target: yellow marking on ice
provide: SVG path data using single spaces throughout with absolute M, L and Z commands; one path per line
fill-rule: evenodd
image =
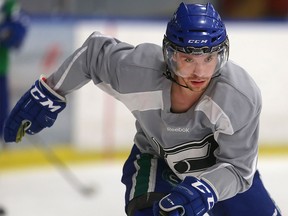
M 85 150 L 80 150 L 75 148 L 70 144 L 65 145 L 52 145 L 56 147 L 52 148 L 54 154 L 63 162 L 67 164 L 75 164 L 93 162 L 118 161 L 123 163 L 128 156 L 130 151 L 129 149 L 123 149 L 115 151 L 107 151 Z M 33 167 L 49 166 L 53 166 L 45 155 L 45 149 L 36 148 L 32 146 L 31 147 L 19 148 L 14 148 L 2 149 L 0 153 L 0 172 L 7 170 L 21 169 Z M 283 143 L 283 145 L 277 144 L 266 144 L 260 145 L 259 150 L 259 156 L 262 157 L 288 156 L 288 144 Z
M 5 170 L 14 169 L 19 169 L 31 167 L 48 166 L 53 166 L 45 154 L 49 156 L 49 152 L 43 148 L 43 151 L 39 148 L 29 147 L 30 148 L 16 149 L 2 149 L 0 155 L 0 172 Z M 129 152 L 124 150 L 123 151 L 107 152 L 103 152 L 87 150 L 78 150 L 74 148 L 70 146 L 59 146 L 52 148 L 53 154 L 63 162 L 68 164 L 71 163 L 75 164 L 76 163 L 98 162 L 109 161 L 124 161 L 128 156 Z

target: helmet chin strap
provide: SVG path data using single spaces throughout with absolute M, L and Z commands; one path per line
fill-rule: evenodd
M 185 88 L 189 89 L 187 86 L 183 85 L 178 82 L 172 77 L 171 73 L 167 67 L 166 69 L 166 73 L 163 73 L 167 79 L 168 79 L 180 86 Z

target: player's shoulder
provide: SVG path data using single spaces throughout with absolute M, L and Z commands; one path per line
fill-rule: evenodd
M 124 93 L 133 92 L 137 92 L 152 91 L 161 89 L 164 78 L 163 74 L 166 68 L 161 48 L 158 45 L 149 43 L 144 43 L 138 45 L 131 49 L 121 51 L 117 60 L 117 66 L 118 82 L 120 82 L 120 91 Z
M 256 105 L 255 103 L 261 103 L 261 93 L 259 88 L 255 81 L 251 76 L 245 69 L 234 62 L 232 61 L 228 61 L 225 66 L 221 69 L 220 74 L 221 74 L 217 79 L 218 84 L 224 86 L 227 92 L 227 96 L 246 99 L 252 103 Z
M 144 43 L 137 45 L 134 49 L 129 51 L 128 53 L 125 57 L 121 59 L 120 66 L 120 68 L 124 74 L 125 73 L 141 74 L 142 75 L 138 77 L 144 77 L 149 80 L 152 79 L 156 80 L 161 79 L 166 68 L 161 47 L 155 44 L 149 43 Z
M 164 61 L 163 57 L 162 48 L 158 45 L 150 43 L 143 43 L 136 46 L 135 47 L 133 51 L 128 55 L 127 56 L 126 61 L 127 59 L 126 63 L 132 66 L 142 67 L 145 68 L 156 69 L 161 65 L 162 65 Z
M 108 35 L 105 35 L 100 32 L 95 31 L 88 39 L 86 43 L 90 43 L 97 47 L 105 47 L 105 52 L 113 64 L 119 66 L 125 70 L 130 70 L 132 69 L 137 71 L 142 68 L 145 69 L 150 69 L 157 70 L 163 66 L 164 60 L 161 46 L 151 43 L 142 43 L 137 45 L 133 45 L 128 42 L 124 42 L 117 39 Z
M 250 120 L 258 116 L 261 111 L 262 105 L 262 100 L 260 90 L 255 82 L 251 76 L 247 73 L 245 69 L 234 63 L 229 61 L 221 70 L 218 76 L 212 79 L 211 84 L 208 90 L 207 96 L 217 104 L 220 108 L 229 118 L 233 125 L 234 129 L 240 128 Z

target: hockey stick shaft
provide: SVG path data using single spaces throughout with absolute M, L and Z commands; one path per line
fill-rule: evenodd
M 86 185 L 80 181 L 80 180 L 74 173 L 54 152 L 38 135 L 33 135 L 33 139 L 32 136 L 26 135 L 27 140 L 36 148 L 40 150 L 48 161 L 55 167 L 66 181 L 66 182 L 70 184 L 72 188 L 73 188 L 82 195 L 87 196 L 92 194 L 95 193 L 95 188 L 91 186 Z

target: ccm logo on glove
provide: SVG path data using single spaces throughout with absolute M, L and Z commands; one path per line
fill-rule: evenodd
M 4 125 L 4 138 L 5 142 L 20 142 L 23 136 L 27 133 L 31 135 L 39 132 L 43 129 L 52 126 L 57 118 L 58 114 L 66 107 L 66 102 L 65 97 L 61 96 L 51 88 L 45 83 L 45 78 L 41 77 L 20 99 L 12 110 Z
M 52 100 L 51 100 L 38 89 L 37 86 L 33 86 L 35 87 L 30 90 L 31 95 L 35 98 L 33 99 L 39 100 L 39 102 L 43 107 L 47 106 L 50 111 L 53 112 L 57 111 L 57 110 L 61 109 L 61 106 L 54 105 Z
M 207 200 L 208 208 L 211 209 L 214 205 L 215 201 L 211 191 L 209 189 L 206 185 L 202 183 L 199 180 L 191 184 L 192 186 L 193 187 L 197 189 L 201 192 L 205 194 L 206 192 L 207 196 Z

